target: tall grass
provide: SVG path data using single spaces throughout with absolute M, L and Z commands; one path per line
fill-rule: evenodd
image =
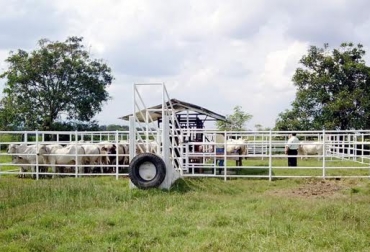
M 178 180 L 169 191 L 129 189 L 127 179 L 115 180 L 111 178 L 70 178 L 47 180 L 18 179 L 11 176 L 0 178 L 0 251 L 364 251 L 370 247 L 370 225 L 368 221 L 370 214 L 368 203 L 370 199 L 370 183 L 366 180 L 351 180 L 331 181 L 340 189 L 333 194 L 308 197 L 292 194 L 313 181 L 311 180 L 275 180 L 277 181 L 235 179 L 226 182 L 218 179 L 192 179 Z

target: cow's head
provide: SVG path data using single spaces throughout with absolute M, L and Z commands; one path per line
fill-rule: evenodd
M 15 144 L 9 144 L 8 149 L 7 147 L 7 152 L 8 154 L 17 153 L 17 146 L 19 145 Z
M 48 153 L 49 155 L 51 152 L 50 148 L 46 145 L 40 145 L 37 151 L 37 156 L 44 160 L 43 162 L 48 163 L 49 163 Z
M 100 154 L 104 154 L 101 156 L 101 160 L 103 164 L 109 165 L 110 163 L 109 156 L 107 155 L 108 153 L 108 149 L 105 147 L 101 147 L 100 152 Z
M 43 155 L 51 154 L 50 153 L 50 148 L 49 148 L 45 145 L 40 145 L 38 149 L 37 154 L 38 156 Z
M 116 154 L 116 145 L 114 144 L 109 148 L 107 153 L 110 154 Z
M 101 150 L 106 152 L 108 157 L 109 162 L 112 163 L 114 161 L 116 152 L 116 145 L 114 144 L 110 144 L 112 145 L 107 145 L 101 148 Z

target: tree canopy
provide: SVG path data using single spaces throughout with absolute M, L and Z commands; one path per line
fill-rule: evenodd
M 370 69 L 365 63 L 364 59 L 365 51 L 361 44 L 355 45 L 352 43 L 344 43 L 337 49 L 330 49 L 328 43 L 322 48 L 311 46 L 308 51 L 306 56 L 305 54 L 300 61 L 303 66 L 296 69 L 295 73 L 292 79 L 297 89 L 296 97 L 292 104 L 292 108 L 281 113 L 276 121 L 275 129 L 282 130 L 318 130 L 327 129 L 329 130 L 366 129 L 370 128 Z
M 222 121 L 218 121 L 216 122 L 216 126 L 218 130 L 227 131 L 241 131 L 246 130 L 245 125 L 252 117 L 253 116 L 243 111 L 241 106 L 237 106 L 235 107 L 234 108 L 234 113 L 231 115 L 226 115 L 227 122 Z
M 62 119 L 73 121 L 86 122 L 90 121 L 95 115 L 101 111 L 103 103 L 110 98 L 106 89 L 111 83 L 113 79 L 110 68 L 100 59 L 91 59 L 89 53 L 82 43 L 83 37 L 70 37 L 63 42 L 41 39 L 38 43 L 38 48 L 30 52 L 20 49 L 15 52 L 11 51 L 9 57 L 5 60 L 8 64 L 8 69 L 0 75 L 5 80 L 4 96 L 0 103 L 0 117 L 2 121 L 2 128 L 20 127 L 30 130 L 53 130 L 61 127 L 55 121 Z

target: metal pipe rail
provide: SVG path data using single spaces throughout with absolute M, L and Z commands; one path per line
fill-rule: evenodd
M 289 132 L 265 131 L 254 131 L 232 132 L 209 130 L 186 129 L 179 131 L 180 134 L 196 133 L 203 132 L 204 138 L 202 142 L 180 143 L 171 147 L 177 149 L 181 156 L 171 158 L 181 163 L 182 175 L 186 177 L 219 177 L 225 179 L 238 177 L 243 178 L 267 178 L 271 180 L 275 178 L 305 177 L 336 178 L 344 177 L 363 178 L 370 178 L 370 131 L 331 131 L 297 132 L 297 136 L 303 141 L 309 137 L 316 141 L 322 140 L 321 145 L 325 147 L 325 153 L 308 156 L 308 160 L 302 159 L 303 155 L 298 155 L 298 167 L 294 168 L 288 167 L 286 162 L 287 156 L 282 152 Z M 94 145 L 105 140 L 118 145 L 123 141 L 129 141 L 129 131 L 78 132 L 4 131 L 0 131 L 0 175 L 12 174 L 17 175 L 35 175 L 36 179 L 42 176 L 49 175 L 72 176 L 76 177 L 83 176 L 114 176 L 118 178 L 127 175 L 128 164 L 121 165 L 117 162 L 121 156 L 129 159 L 129 153 L 121 154 L 115 153 L 116 163 L 103 166 L 114 169 L 114 173 L 86 173 L 80 174 L 77 169 L 77 164 L 71 165 L 73 172 L 63 173 L 53 173 L 48 170 L 43 172 L 42 168 L 49 164 L 40 164 L 36 153 L 26 154 L 34 157 L 35 163 L 19 164 L 12 162 L 12 156 L 23 156 L 18 154 L 9 154 L 5 151 L 10 144 L 23 144 L 40 146 L 44 144 L 70 144 L 81 145 L 80 140 L 91 141 Z M 229 153 L 225 151 L 222 155 L 216 154 L 216 146 L 222 146 L 225 150 L 227 147 L 226 140 L 233 137 L 246 139 L 248 152 L 244 154 Z M 99 168 L 102 164 L 83 164 L 85 169 Z M 214 141 L 218 133 L 224 137 L 225 143 L 218 143 Z M 36 167 L 33 173 L 15 169 L 22 166 L 26 170 L 32 166 Z M 233 165 L 235 158 L 243 158 L 242 166 Z M 194 152 L 196 145 L 201 146 L 204 151 L 200 152 Z M 216 163 L 220 158 L 225 161 L 222 167 Z M 80 155 L 76 153 L 68 156 L 85 157 L 85 154 Z M 69 136 L 69 141 L 63 140 L 63 136 Z M 64 166 L 57 163 L 57 167 Z M 51 138 L 56 140 L 46 141 Z

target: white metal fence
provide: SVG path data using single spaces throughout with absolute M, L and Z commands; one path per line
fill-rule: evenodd
M 266 178 L 311 177 L 331 178 L 348 177 L 370 177 L 370 131 L 314 131 L 296 132 L 299 139 L 306 145 L 314 143 L 323 148 L 323 152 L 306 156 L 298 154 L 298 167 L 287 167 L 287 157 L 284 153 L 284 147 L 290 132 L 262 131 L 224 132 L 212 130 L 185 129 L 176 131 L 176 137 L 180 140 L 175 144 L 170 145 L 170 158 L 175 168 L 180 170 L 182 176 L 195 177 L 218 177 L 226 179 L 239 177 L 248 178 Z M 53 173 L 48 163 L 43 163 L 38 156 L 38 152 L 24 154 L 20 153 L 7 154 L 7 150 L 10 144 L 36 145 L 35 150 L 38 150 L 40 146 L 52 144 L 71 145 L 81 145 L 82 141 L 97 145 L 102 142 L 109 142 L 117 146 L 125 145 L 127 149 L 130 138 L 128 131 L 80 132 L 48 132 L 28 131 L 20 132 L 0 131 L 0 175 L 12 174 L 17 175 L 33 175 L 37 180 L 43 176 L 113 176 L 117 178 L 128 175 L 128 163 L 119 163 L 120 157 L 130 158 L 130 153 L 99 154 L 103 157 L 115 157 L 114 163 L 104 164 L 100 163 L 88 164 L 84 163 L 56 164 L 59 170 Z M 227 139 L 246 139 L 246 152 L 228 151 L 228 147 L 232 145 Z M 202 134 L 202 142 L 192 142 L 187 140 L 194 134 Z M 138 130 L 141 139 L 148 139 L 154 136 Z M 156 152 L 162 153 L 162 147 L 161 141 L 157 141 Z M 88 155 L 75 153 L 67 155 L 86 157 Z M 236 160 L 242 160 L 241 166 L 236 165 Z M 32 157 L 33 162 L 26 162 L 27 157 Z M 82 166 L 83 170 L 79 170 L 77 166 Z M 156 134 L 161 135 L 160 128 Z M 34 170 L 29 169 L 34 166 Z

